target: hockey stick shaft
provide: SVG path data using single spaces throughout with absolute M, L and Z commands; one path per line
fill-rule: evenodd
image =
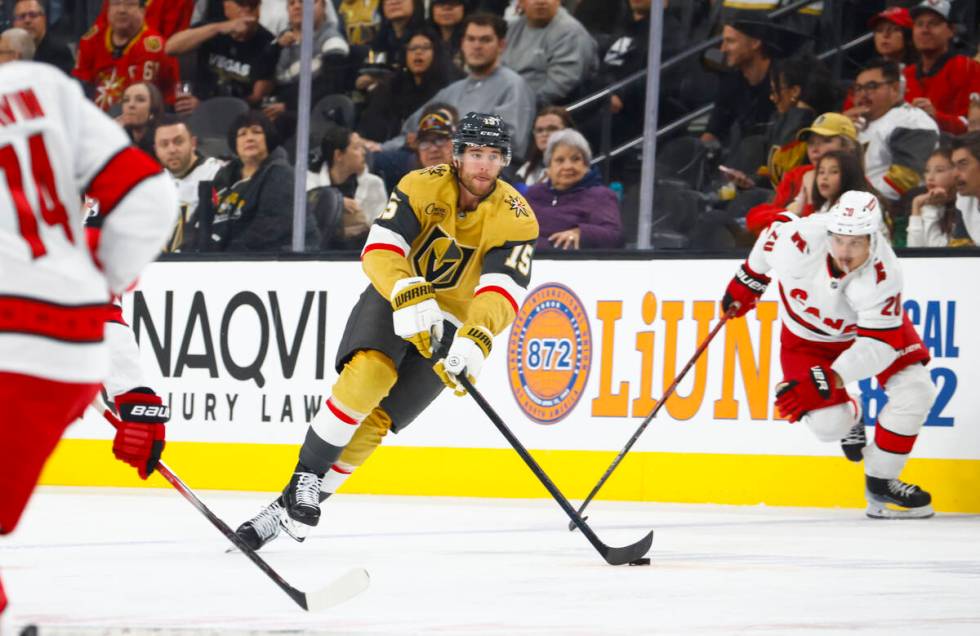
M 717 324 L 698 347 L 690 359 L 666 390 L 663 396 L 657 403 L 610 465 L 597 483 L 580 506 L 577 513 L 581 516 L 586 508 L 606 482 L 641 436 L 647 427 L 674 392 L 689 371 L 693 367 L 717 334 L 732 316 L 735 308 L 731 308 L 721 318 Z M 574 526 L 568 529 L 574 530 Z
M 305 593 L 291 586 L 249 546 L 221 519 L 210 510 L 182 480 L 160 459 L 155 469 L 216 528 L 285 592 L 295 602 L 305 610 L 309 609 Z M 107 409 L 102 412 L 105 419 L 117 429 L 121 423 L 115 414 Z
M 652 543 L 653 533 L 651 532 L 638 542 L 621 548 L 612 548 L 603 543 L 589 526 L 585 522 L 570 503 L 481 394 L 468 379 L 464 372 L 459 375 L 459 381 L 491 421 L 507 440 L 572 521 L 582 532 L 607 562 L 613 565 L 620 565 L 640 558 L 646 554 Z

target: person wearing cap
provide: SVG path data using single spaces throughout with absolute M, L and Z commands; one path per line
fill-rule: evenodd
M 754 234 L 758 235 L 782 214 L 790 203 L 802 192 L 807 193 L 811 192 L 814 175 L 814 168 L 818 160 L 825 154 L 832 151 L 848 151 L 859 152 L 857 131 L 852 121 L 841 113 L 830 112 L 822 114 L 814 120 L 811 126 L 800 131 L 797 136 L 798 140 L 806 143 L 808 163 L 799 166 L 785 173 L 777 187 L 772 201 L 754 206 L 746 216 L 746 227 Z
M 886 9 L 873 16 L 868 22 L 868 26 L 872 31 L 874 38 L 874 48 L 877 56 L 897 63 L 902 71 L 916 60 L 917 54 L 912 39 L 912 32 L 913 22 L 906 7 L 893 6 Z M 843 113 L 856 120 L 860 117 L 861 113 L 854 110 L 854 95 L 849 90 L 842 108 Z M 903 95 L 905 91 L 905 80 L 903 74 L 901 81 Z
M 926 161 L 939 140 L 939 129 L 936 123 L 925 111 L 902 101 L 899 66 L 894 62 L 879 59 L 871 62 L 859 73 L 853 86 L 856 105 L 855 111 L 860 113 L 858 123 L 860 144 L 865 148 L 865 168 L 869 181 L 881 195 L 890 201 L 896 201 L 910 188 L 919 185 Z
M 736 126 L 741 137 L 764 133 L 774 111 L 774 106 L 770 99 L 771 80 L 770 75 L 771 59 L 791 56 L 805 39 L 804 35 L 765 21 L 739 19 L 723 27 L 721 50 L 727 65 L 737 71 L 723 75 L 720 81 L 713 109 L 705 131 L 701 137 L 702 141 L 710 143 L 727 141 L 731 130 Z
M 906 85 L 905 100 L 928 113 L 938 123 L 940 130 L 955 135 L 967 132 L 967 117 L 970 93 L 980 92 L 980 63 L 963 54 L 954 54 L 949 48 L 954 35 L 954 29 L 950 19 L 951 6 L 949 0 L 925 0 L 909 11 L 913 24 L 913 40 L 919 56 L 915 64 L 905 67 L 904 74 Z
M 430 113 L 421 120 L 418 131 L 416 151 L 419 167 L 423 168 L 452 163 L 452 146 L 451 141 L 453 130 L 451 122 L 444 116 L 438 113 Z

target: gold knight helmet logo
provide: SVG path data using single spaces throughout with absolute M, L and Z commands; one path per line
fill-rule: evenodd
M 434 226 L 413 257 L 413 264 L 417 273 L 431 283 L 435 289 L 450 289 L 457 285 L 467 265 L 475 252 L 475 248 L 458 245 L 455 240 L 444 232 L 439 226 Z

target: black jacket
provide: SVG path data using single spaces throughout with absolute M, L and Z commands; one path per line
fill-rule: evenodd
M 248 180 L 242 180 L 242 162 L 236 157 L 215 175 L 209 218 L 204 221 L 210 227 L 204 242 L 205 251 L 266 252 L 289 250 L 291 245 L 292 228 L 294 171 L 288 163 L 285 151 L 277 147 Z M 317 230 L 307 218 L 308 234 Z

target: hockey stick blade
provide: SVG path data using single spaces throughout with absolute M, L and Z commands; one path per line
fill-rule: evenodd
M 157 470 L 167 481 L 211 522 L 230 541 L 303 609 L 309 611 L 317 611 L 337 605 L 357 595 L 368 587 L 369 579 L 368 573 L 362 569 L 355 569 L 346 573 L 325 587 L 312 593 L 308 594 L 292 586 L 249 546 L 222 520 L 209 509 L 183 481 L 161 460 L 157 466 Z
M 481 394 L 469 380 L 464 372 L 458 377 L 459 381 L 495 426 L 507 440 L 542 484 L 572 521 L 607 562 L 612 565 L 623 565 L 644 556 L 652 546 L 653 532 L 649 532 L 644 538 L 633 544 L 622 547 L 611 547 L 602 542 L 525 448 Z
M 730 307 L 717 324 L 699 345 L 690 359 L 674 379 L 670 386 L 665 390 L 664 394 L 634 433 L 578 508 L 577 513 L 582 516 L 585 510 L 631 449 L 645 430 L 674 392 L 689 371 L 693 367 L 715 337 L 735 312 L 736 307 Z M 568 526 L 569 531 L 574 531 L 578 525 L 572 522 Z

